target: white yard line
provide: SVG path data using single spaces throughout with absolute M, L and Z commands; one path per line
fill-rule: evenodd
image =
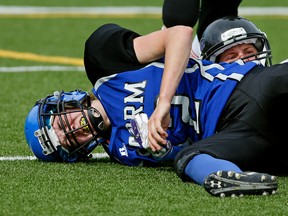
M 255 16 L 272 15 L 281 15 L 288 16 L 288 7 L 239 7 L 238 11 L 239 15 L 244 16 L 250 15 Z
M 18 15 L 31 14 L 83 14 L 87 15 L 88 14 L 98 14 L 96 15 L 103 14 L 156 14 L 160 14 L 162 9 L 159 7 L 139 7 L 135 6 L 123 7 L 50 7 L 16 6 L 0 6 L 0 14 L 16 14 Z
M 136 6 L 111 7 L 107 6 L 108 7 L 53 7 L 19 6 L 0 6 L 0 14 L 5 15 L 16 15 L 39 14 L 86 14 L 84 15 L 91 14 L 99 15 L 103 14 L 107 15 L 112 14 L 110 15 L 115 15 L 144 14 L 156 14 L 160 15 L 162 12 L 162 7 L 156 7 L 146 6 L 142 7 Z M 288 7 L 239 7 L 239 15 L 281 15 L 288 16 Z
M 34 156 L 0 156 L 0 161 L 10 161 L 27 160 L 34 160 L 38 159 Z M 92 156 L 93 159 L 95 159 L 108 158 L 109 157 L 107 153 L 93 153 Z
M 13 73 L 26 72 L 39 72 L 56 71 L 56 72 L 63 71 L 78 71 L 83 72 L 85 71 L 84 67 L 78 66 L 15 66 L 11 67 L 0 67 L 0 73 L 8 73 L 15 72 Z

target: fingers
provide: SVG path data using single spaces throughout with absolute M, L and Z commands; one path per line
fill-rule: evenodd
M 158 133 L 152 132 L 154 133 L 149 133 L 148 139 L 149 141 L 150 147 L 152 151 L 158 151 L 162 149 L 162 146 L 160 145 L 165 145 L 166 143 L 166 141 L 167 133 L 164 133 L 164 136 L 159 133 Z
M 161 124 L 161 120 L 160 122 L 157 118 L 151 117 L 149 120 L 149 122 L 148 127 L 149 125 L 148 136 L 149 144 L 152 151 L 158 151 L 162 149 L 163 147 L 160 145 L 165 145 L 167 141 L 166 139 L 168 136 L 167 132 L 164 130 Z

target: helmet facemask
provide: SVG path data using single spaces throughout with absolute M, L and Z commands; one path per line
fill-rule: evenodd
M 54 95 L 50 95 L 36 102 L 38 109 L 37 121 L 39 128 L 34 133 L 38 140 L 38 143 L 32 142 L 28 142 L 32 150 L 34 145 L 41 145 L 43 156 L 45 161 L 45 156 L 53 155 L 56 161 L 72 162 L 82 160 L 86 160 L 90 157 L 93 150 L 103 139 L 101 136 L 103 128 L 97 126 L 103 124 L 103 119 L 99 112 L 95 108 L 91 107 L 91 103 L 89 94 L 80 90 L 68 92 L 55 92 Z M 68 147 L 64 147 L 60 143 L 59 138 L 55 130 L 55 124 L 58 124 L 62 135 L 65 136 Z M 73 114 L 78 114 L 80 121 L 77 128 L 70 124 L 68 116 Z M 80 143 L 78 137 L 77 139 L 79 133 L 84 133 L 87 138 L 85 141 Z M 96 121 L 98 125 L 94 125 Z

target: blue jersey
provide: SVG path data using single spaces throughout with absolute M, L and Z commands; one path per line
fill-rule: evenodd
M 171 104 L 171 120 L 167 139 L 171 141 L 175 155 L 185 146 L 188 144 L 210 136 L 215 133 L 217 123 L 229 97 L 237 84 L 252 68 L 260 63 L 256 61 L 244 63 L 240 61 L 230 64 L 225 63 L 221 64 L 213 64 L 210 62 L 190 59 L 187 67 Z M 147 151 L 143 150 L 130 134 L 128 130 L 131 126 L 129 121 L 138 113 L 144 112 L 150 117 L 156 105 L 160 88 L 164 65 L 162 62 L 154 62 L 140 69 L 118 73 L 110 76 L 104 77 L 98 80 L 93 88 L 93 92 L 102 104 L 110 120 L 112 128 L 110 142 L 108 148 L 109 154 L 116 158 L 120 162 L 126 165 L 133 166 L 137 166 L 145 164 L 155 164 L 160 163 Z

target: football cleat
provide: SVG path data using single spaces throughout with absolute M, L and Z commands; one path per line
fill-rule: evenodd
M 263 173 L 251 172 L 246 172 L 224 171 L 220 171 L 211 174 L 204 180 L 204 187 L 207 192 L 214 196 L 226 197 L 227 196 L 235 197 L 239 196 L 241 197 L 245 195 L 264 195 L 275 194 L 278 187 L 277 177 L 267 174 Z

